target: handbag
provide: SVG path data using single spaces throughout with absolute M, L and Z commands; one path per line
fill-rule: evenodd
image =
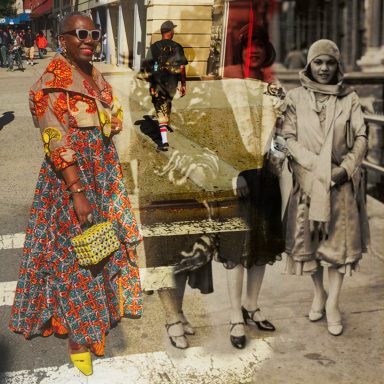
M 107 221 L 92 226 L 79 235 L 71 239 L 71 243 L 74 249 L 78 262 L 82 266 L 86 266 L 95 265 L 118 249 L 120 245 L 118 238 L 113 228 L 112 223 Z
M 283 169 L 285 160 L 288 155 L 288 150 L 286 146 L 285 140 L 281 136 L 277 135 L 272 139 L 270 149 L 268 153 L 268 157 L 269 163 L 268 161 L 269 168 L 276 176 L 281 176 Z

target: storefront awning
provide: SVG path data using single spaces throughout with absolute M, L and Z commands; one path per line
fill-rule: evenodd
M 18 17 L 11 18 L 7 17 L 3 18 L 0 18 L 0 25 L 14 25 L 24 23 L 30 21 L 30 14 L 28 13 L 22 13 L 18 15 L 16 16 Z
M 30 17 L 33 18 L 37 18 L 42 16 L 45 14 L 51 13 L 52 12 L 53 2 L 52 0 L 44 0 L 38 7 L 31 9 L 31 12 Z

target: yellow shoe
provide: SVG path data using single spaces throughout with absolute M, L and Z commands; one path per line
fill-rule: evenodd
M 70 358 L 75 367 L 77 367 L 84 375 L 88 376 L 93 374 L 93 369 L 92 364 L 91 353 L 89 352 L 82 352 L 84 353 L 80 353 L 70 354 Z

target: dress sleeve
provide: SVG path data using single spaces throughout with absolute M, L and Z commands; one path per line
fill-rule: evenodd
M 286 109 L 284 115 L 283 132 L 283 136 L 286 141 L 287 147 L 289 151 L 290 156 L 299 164 L 307 170 L 311 171 L 317 166 L 318 160 L 318 155 L 317 155 L 303 146 L 302 144 L 297 141 L 297 127 L 296 104 L 289 91 L 286 100 Z
M 350 126 L 352 130 L 353 142 L 353 147 L 344 158 L 341 165 L 346 171 L 350 180 L 359 168 L 365 156 L 367 149 L 366 127 L 363 115 L 360 104 L 359 99 L 356 93 L 353 93 L 352 97 L 352 101 L 350 122 Z
M 50 92 L 46 90 L 30 91 L 30 108 L 35 126 L 40 129 L 44 146 L 44 151 L 52 163 L 56 171 L 60 171 L 75 163 L 76 159 L 75 151 L 71 148 L 68 133 L 68 128 L 71 121 L 70 115 L 68 110 L 67 95 L 65 92 Z

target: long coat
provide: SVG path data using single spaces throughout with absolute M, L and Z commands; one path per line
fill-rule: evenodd
M 366 129 L 358 98 L 355 92 L 336 98 L 335 113 L 332 122 L 333 134 L 328 162 L 319 161 L 321 151 L 326 139 L 326 131 L 320 122 L 318 113 L 314 109 L 314 105 L 309 91 L 303 87 L 299 87 L 290 91 L 287 96 L 287 107 L 283 130 L 291 156 L 290 163 L 293 173 L 293 187 L 288 205 L 287 218 L 286 251 L 295 261 L 304 262 L 318 260 L 322 260 L 336 267 L 342 267 L 349 264 L 353 267 L 366 251 L 369 238 L 369 230 L 364 197 L 361 165 L 367 149 Z M 330 205 L 329 234 L 328 238 L 319 239 L 318 233 L 311 233 L 310 226 L 309 213 L 311 202 L 311 192 L 298 180 L 303 180 L 301 171 L 308 173 L 314 180 L 324 174 L 328 166 L 342 166 L 348 174 L 348 181 L 340 186 L 328 186 Z M 311 181 L 312 189 L 315 184 Z

